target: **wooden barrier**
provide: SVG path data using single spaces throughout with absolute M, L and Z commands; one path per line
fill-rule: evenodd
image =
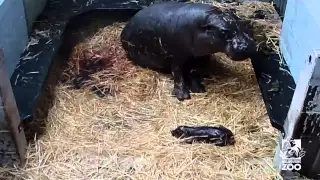
M 18 154 L 20 158 L 20 163 L 23 164 L 25 163 L 25 157 L 27 144 L 25 136 L 24 130 L 21 126 L 21 122 L 18 110 L 16 104 L 11 85 L 5 64 L 5 59 L 2 48 L 1 50 L 0 48 L 0 97 L 3 103 L 3 106 L 1 103 L 2 108 L 4 112 L 4 120 L 7 121 L 9 131 L 13 140 Z

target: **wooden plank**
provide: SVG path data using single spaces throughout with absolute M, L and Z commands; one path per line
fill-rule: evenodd
M 15 143 L 18 155 L 20 156 L 20 163 L 23 164 L 25 163 L 25 157 L 27 144 L 25 136 L 24 130 L 21 126 L 21 122 L 18 110 L 16 104 L 11 85 L 8 74 L 6 69 L 3 51 L 4 50 L 0 49 L 0 96 L 2 99 L 3 103 L 3 107 L 5 118 L 8 121 L 9 129 L 11 133 Z
M 315 50 L 310 53 L 310 56 L 305 59 L 305 65 L 300 74 L 285 123 L 284 124 L 284 134 L 280 138 L 280 140 L 276 155 L 276 166 L 285 178 L 298 176 L 295 172 L 308 177 L 319 179 L 320 169 L 320 118 L 320 109 L 319 105 L 320 99 L 320 50 Z M 298 158 L 302 161 L 295 164 L 301 164 L 301 170 L 293 171 L 282 169 L 284 168 L 285 150 L 283 149 L 282 142 L 286 141 L 287 142 L 294 139 L 301 141 L 301 150 Z

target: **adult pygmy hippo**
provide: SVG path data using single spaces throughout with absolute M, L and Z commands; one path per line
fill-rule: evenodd
M 216 7 L 208 4 L 175 2 L 165 2 L 154 4 L 139 11 L 125 26 L 121 34 L 121 42 L 124 49 L 127 53 L 129 59 L 139 66 L 166 73 L 172 73 L 174 81 L 174 86 L 173 93 L 179 100 L 190 99 L 189 89 L 195 93 L 204 93 L 205 89 L 202 83 L 199 75 L 195 69 L 201 62 L 209 59 L 211 54 L 219 52 L 224 52 L 232 59 L 236 61 L 244 60 L 250 57 L 251 53 L 255 51 L 255 43 L 240 20 L 232 10 L 223 11 Z

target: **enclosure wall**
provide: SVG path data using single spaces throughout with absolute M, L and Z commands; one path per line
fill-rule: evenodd
M 13 72 L 16 65 L 19 60 L 21 52 L 22 52 L 27 44 L 28 39 L 26 22 L 25 19 L 25 15 L 23 3 L 21 0 L 0 0 L 0 48 L 3 48 L 5 59 L 5 65 L 10 77 Z M 0 108 L 0 122 L 2 122 L 0 125 L 4 123 L 3 112 Z M 0 100 L 0 107 L 2 106 L 1 99 Z
M 314 49 L 320 49 L 320 39 L 319 35 L 320 27 L 320 19 L 319 12 L 320 0 L 310 0 L 306 1 L 300 0 L 288 0 L 285 13 L 285 17 L 283 22 L 280 40 L 280 49 L 288 65 L 292 75 L 292 76 L 297 84 L 301 69 L 304 68 L 305 61 L 309 60 L 310 53 Z
M 46 0 L 0 0 L 0 48 L 3 48 L 6 66 L 9 76 L 11 76 L 20 58 L 21 53 L 23 52 L 28 42 L 28 29 L 31 30 L 32 24 L 36 19 L 42 11 L 46 3 Z M 1 107 L 2 103 L 0 97 L 0 129 L 3 128 L 5 122 L 4 119 L 3 112 Z
M 27 33 L 27 29 L 25 20 L 25 16 L 23 2 L 19 0 L 4 0 L 1 4 L 0 0 L 0 47 L 3 48 L 8 73 L 11 75 L 20 57 L 20 53 L 24 50 L 28 40 Z
M 279 14 L 282 18 L 284 16 L 286 8 L 287 0 L 274 0 L 273 2 L 275 3 L 277 8 L 278 8 L 279 12 Z

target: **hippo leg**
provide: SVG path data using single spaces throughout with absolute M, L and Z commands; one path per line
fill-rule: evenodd
M 186 84 L 184 75 L 183 70 L 183 66 L 178 62 L 180 61 L 173 61 L 171 67 L 171 71 L 173 76 L 174 84 L 174 88 L 172 94 L 176 96 L 179 101 L 182 101 L 186 99 L 191 99 L 191 97 L 189 91 L 189 90 Z
M 186 64 L 185 68 L 185 72 L 187 79 L 187 84 L 190 89 L 191 92 L 196 93 L 202 93 L 206 92 L 205 87 L 202 83 L 203 79 L 199 72 L 199 69 L 203 66 L 207 66 L 210 59 L 210 56 L 205 56 L 203 57 L 198 57 L 193 59 Z
M 189 88 L 191 92 L 196 93 L 202 93 L 206 92 L 205 87 L 202 83 L 202 79 L 198 72 L 196 71 L 198 70 L 193 69 L 192 68 L 186 76 L 188 78 L 187 83 Z

